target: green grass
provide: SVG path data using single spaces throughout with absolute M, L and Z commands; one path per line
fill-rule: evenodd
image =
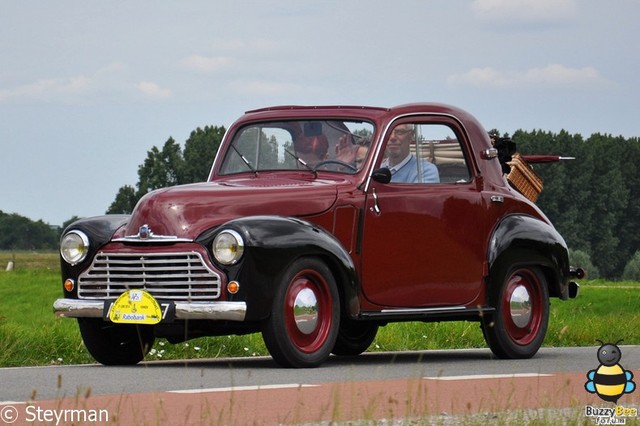
M 62 294 L 57 257 L 56 253 L 19 253 L 15 256 L 17 269 L 8 273 L 4 267 L 0 270 L 0 367 L 13 366 L 90 363 L 94 361 L 84 348 L 75 320 L 55 317 L 52 312 L 52 302 Z M 550 324 L 544 346 L 588 346 L 597 345 L 596 339 L 613 343 L 623 339 L 625 344 L 640 344 L 640 330 L 632 325 L 640 322 L 640 282 L 611 283 L 599 280 L 583 282 L 579 298 L 564 302 L 552 298 Z M 416 323 L 392 323 L 381 328 L 369 351 L 387 351 L 468 348 L 481 348 L 486 347 L 478 322 Z M 268 355 L 260 334 L 201 338 L 174 345 L 159 338 L 146 359 L 210 358 L 232 356 Z M 12 253 L 0 252 L 0 266 L 11 257 Z
M 0 251 L 0 270 L 5 271 L 9 262 L 12 262 L 15 270 L 42 270 L 59 271 L 60 267 L 59 252 L 49 251 Z

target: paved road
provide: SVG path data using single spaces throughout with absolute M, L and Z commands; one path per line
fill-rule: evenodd
M 59 414 L 62 408 L 108 410 L 111 424 L 116 417 L 121 424 L 138 423 L 156 423 L 208 424 L 212 423 L 251 424 L 297 424 L 301 422 L 332 421 L 344 419 L 401 417 L 445 412 L 463 414 L 481 411 L 507 411 L 516 408 L 553 408 L 606 403 L 584 390 L 587 372 L 598 367 L 596 346 L 579 348 L 543 348 L 532 360 L 495 360 L 488 349 L 382 353 L 368 353 L 355 358 L 332 357 L 322 367 L 315 369 L 279 369 L 268 356 L 256 358 L 146 362 L 134 367 L 106 367 L 98 365 L 56 366 L 0 369 L 0 407 L 9 415 L 16 414 L 23 420 L 41 420 L 40 413 Z M 621 346 L 623 368 L 633 371 L 637 381 L 640 376 L 640 346 Z M 640 390 L 631 395 L 623 395 L 625 404 L 636 404 L 640 397 Z
M 598 367 L 597 347 L 582 347 L 578 348 L 542 348 L 534 358 L 526 360 L 494 360 L 489 349 L 382 353 L 367 353 L 355 358 L 343 358 L 333 357 L 321 367 L 316 369 L 288 369 L 278 368 L 269 357 L 175 361 L 150 361 L 131 367 L 108 367 L 97 365 L 54 366 L 0 369 L 0 401 L 29 401 L 35 393 L 38 399 L 69 397 L 91 390 L 91 395 L 171 391 L 176 390 L 222 388 L 237 386 L 259 386 L 279 384 L 312 384 L 334 382 L 418 378 L 423 377 L 528 373 L 587 372 Z M 640 346 L 621 346 L 622 354 L 621 365 L 628 370 L 640 369 Z

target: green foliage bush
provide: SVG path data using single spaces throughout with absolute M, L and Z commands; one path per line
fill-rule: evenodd
M 624 269 L 622 276 L 624 280 L 640 281 L 640 251 L 637 251 L 632 258 L 627 264 Z
M 600 277 L 599 271 L 597 267 L 592 264 L 591 258 L 587 252 L 580 250 L 569 250 L 569 257 L 571 266 L 577 267 L 581 268 L 586 271 L 588 279 L 595 279 Z

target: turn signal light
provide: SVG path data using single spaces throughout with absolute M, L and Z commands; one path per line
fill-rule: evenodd
M 64 289 L 68 292 L 70 292 L 74 290 L 75 284 L 73 280 L 71 279 L 66 279 L 64 283 Z
M 240 285 L 239 284 L 237 281 L 232 281 L 228 283 L 227 287 L 227 291 L 231 294 L 236 294 L 239 290 Z

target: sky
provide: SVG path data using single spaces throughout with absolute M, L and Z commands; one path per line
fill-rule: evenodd
M 639 0 L 318 0 L 150 1 L 76 0 L 3 0 L 0 16 L 0 210 L 59 226 L 73 216 L 85 217 L 104 214 L 121 186 L 137 184 L 137 169 L 153 146 L 161 147 L 170 136 L 183 146 L 191 131 L 210 125 L 227 127 L 246 110 L 279 104 L 392 106 L 411 102 L 434 101 L 459 106 L 476 116 L 486 128 L 511 133 L 517 130 L 567 131 L 588 137 L 594 132 L 640 138 L 640 93 Z

